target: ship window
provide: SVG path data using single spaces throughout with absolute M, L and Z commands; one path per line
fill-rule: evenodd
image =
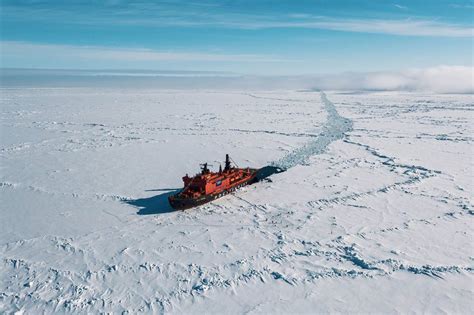
M 220 186 L 222 184 L 222 180 L 218 180 L 216 183 L 216 186 Z

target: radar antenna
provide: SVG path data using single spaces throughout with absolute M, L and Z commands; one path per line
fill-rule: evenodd
M 208 163 L 202 163 L 204 164 L 200 164 L 202 173 L 203 175 L 211 173 L 210 172 L 210 171 L 208 167 Z

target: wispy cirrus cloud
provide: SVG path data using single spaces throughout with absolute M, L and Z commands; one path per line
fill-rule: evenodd
M 450 7 L 457 9 L 472 9 L 470 10 L 474 9 L 474 4 L 451 4 Z
M 26 6 L 6 5 L 2 8 L 4 19 L 16 19 L 28 21 L 40 20 L 44 22 L 59 21 L 64 24 L 101 25 L 139 25 L 153 27 L 205 27 L 249 30 L 286 28 L 315 29 L 345 32 L 386 34 L 390 35 L 411 36 L 447 37 L 474 37 L 474 29 L 471 23 L 460 24 L 443 22 L 436 18 L 428 18 L 410 17 L 405 14 L 398 17 L 377 18 L 371 17 L 350 18 L 339 16 L 315 15 L 307 13 L 298 13 L 270 12 L 266 13 L 230 10 L 221 9 L 221 4 L 217 2 L 151 2 L 123 3 L 118 0 L 87 10 L 87 14 L 72 5 L 61 5 L 52 7 L 37 5 Z M 391 5 L 402 11 L 406 11 L 408 7 L 395 3 Z M 452 5 L 454 9 L 461 5 Z
M 394 4 L 395 7 L 399 9 L 404 10 L 409 9 L 407 8 L 409 7 L 398 4 Z
M 294 20 L 279 22 L 281 21 L 260 21 L 234 22 L 227 21 L 226 25 L 231 27 L 252 28 L 297 28 L 320 29 L 339 31 L 365 33 L 373 33 L 412 36 L 452 37 L 474 37 L 474 28 L 459 25 L 440 23 L 435 21 L 410 19 L 398 20 L 350 19 L 322 18 L 313 18 L 315 19 Z

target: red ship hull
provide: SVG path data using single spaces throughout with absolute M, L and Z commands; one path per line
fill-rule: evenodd
M 266 179 L 273 174 L 281 173 L 286 170 L 276 166 L 267 166 L 259 169 L 249 168 L 238 168 L 231 166 L 230 157 L 226 154 L 225 166 L 224 170 L 220 167 L 218 172 L 211 172 L 207 167 L 207 163 L 202 164 L 201 172 L 193 177 L 187 175 L 182 178 L 184 183 L 184 188 L 178 193 L 167 198 L 170 204 L 174 209 L 183 210 L 198 206 L 214 200 L 230 193 L 243 186 L 248 185 Z
M 179 210 L 183 210 L 191 208 L 210 202 L 235 191 L 236 190 L 244 186 L 254 183 L 256 178 L 257 169 L 242 169 L 244 171 L 247 172 L 248 175 L 235 182 L 231 185 L 229 185 L 221 189 L 216 190 L 208 194 L 202 194 L 198 196 L 190 196 L 184 193 L 184 189 L 177 194 L 169 197 L 168 199 L 170 204 L 174 209 Z M 240 171 L 241 169 L 237 169 Z

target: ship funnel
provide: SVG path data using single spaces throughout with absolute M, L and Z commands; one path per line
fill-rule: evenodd
M 225 165 L 224 171 L 226 171 L 230 170 L 231 166 L 229 154 L 226 154 Z

